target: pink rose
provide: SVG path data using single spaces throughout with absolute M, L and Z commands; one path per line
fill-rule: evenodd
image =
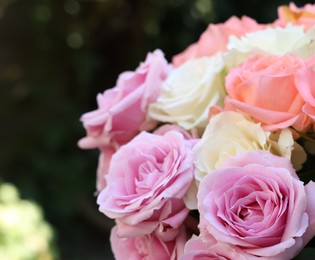
M 278 14 L 279 18 L 277 19 L 275 23 L 276 25 L 284 27 L 289 23 L 296 25 L 303 25 L 306 31 L 315 25 L 315 5 L 313 4 L 307 4 L 303 7 L 299 8 L 293 3 L 292 2 L 287 6 L 280 6 L 278 9 Z
M 121 147 L 113 156 L 111 161 L 107 178 L 107 185 L 103 191 L 99 194 L 97 201 L 100 211 L 111 218 L 115 218 L 118 226 L 118 232 L 120 236 L 132 236 L 152 233 L 151 232 L 161 223 L 167 224 L 174 228 L 179 227 L 186 217 L 189 211 L 184 205 L 183 198 L 193 178 L 192 145 L 189 141 L 185 140 L 182 134 L 172 131 L 162 136 L 151 134 L 146 132 L 142 132 L 127 144 Z
M 275 156 L 265 151 L 251 151 L 228 159 L 224 167 L 216 170 L 206 176 L 200 184 L 198 195 L 198 207 L 201 219 L 199 227 L 201 232 L 200 236 L 207 236 L 203 233 L 208 233 L 219 243 L 225 243 L 237 248 L 254 257 L 265 257 L 262 259 L 274 259 L 283 260 L 292 259 L 315 234 L 315 216 L 314 212 L 315 204 L 314 194 L 315 190 L 315 183 L 311 182 L 304 187 L 303 183 L 298 178 L 290 162 L 287 158 Z
M 83 114 L 81 120 L 87 132 L 87 136 L 79 141 L 79 146 L 86 149 L 99 147 L 110 144 L 115 145 L 120 145 L 129 141 L 142 130 L 150 130 L 154 127 L 147 114 L 149 104 L 156 101 L 160 91 L 160 87 L 162 83 L 167 76 L 170 68 L 165 59 L 163 54 L 159 49 L 154 52 L 148 54 L 146 60 L 137 68 L 135 72 L 125 72 L 120 75 L 118 79 L 117 84 L 114 88 L 106 90 L 103 94 L 98 94 L 97 98 L 98 108 L 94 111 Z
M 181 53 L 173 57 L 173 63 L 176 67 L 189 60 L 205 56 L 210 56 L 220 51 L 225 51 L 230 36 L 234 34 L 237 38 L 247 33 L 257 31 L 266 27 L 258 24 L 255 20 L 245 16 L 240 19 L 234 16 L 233 16 L 224 23 L 220 24 L 210 24 L 207 29 L 200 37 L 197 43 L 192 44 L 185 50 Z
M 99 162 L 98 160 L 97 174 L 96 187 L 98 192 L 99 192 L 106 187 L 106 177 L 108 173 L 110 163 L 112 155 L 114 154 L 116 150 L 114 147 L 109 146 L 105 146 L 100 149 Z
M 165 124 L 158 128 L 154 131 L 154 134 L 160 135 L 164 135 L 166 133 L 170 131 L 174 131 L 178 132 L 182 134 L 186 140 L 193 140 L 191 139 L 199 140 L 199 136 L 198 131 L 197 129 L 193 129 L 189 131 L 187 131 L 179 126 L 175 124 Z
M 292 126 L 301 131 L 309 125 L 310 121 L 308 117 L 303 113 L 302 108 L 305 103 L 297 89 L 296 80 L 296 76 L 298 72 L 306 67 L 306 63 L 300 59 L 289 55 L 281 56 L 276 56 L 264 54 L 260 54 L 251 57 L 240 66 L 230 71 L 226 78 L 226 87 L 228 95 L 225 100 L 225 110 L 233 110 L 240 111 L 250 116 L 256 121 L 261 123 L 263 128 L 270 131 L 286 128 Z
M 141 260 L 145 259 L 156 260 L 177 260 L 179 256 L 183 253 L 184 246 L 187 239 L 187 235 L 184 225 L 177 229 L 169 229 L 159 228 L 150 234 L 135 237 L 127 238 L 120 237 L 118 234 L 118 229 L 116 225 L 111 232 L 110 240 L 112 249 L 116 260 Z
M 248 255 L 238 248 L 232 246 L 228 244 L 221 243 L 217 243 L 214 239 L 211 241 L 204 242 L 200 237 L 194 236 L 185 244 L 184 253 L 178 260 L 206 260 L 204 259 L 213 260 L 249 260 Z

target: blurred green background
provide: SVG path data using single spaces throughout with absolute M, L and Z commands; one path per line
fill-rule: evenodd
M 145 57 L 147 52 L 158 48 L 162 49 L 170 62 L 172 56 L 180 52 L 191 43 L 196 41 L 209 23 L 223 22 L 233 15 L 247 15 L 256 19 L 261 23 L 272 22 L 276 17 L 277 6 L 290 3 L 289 1 L 255 0 L 108 0 L 0 0 L 0 115 L 1 123 L 0 178 L 17 186 L 22 198 L 34 201 L 43 208 L 45 218 L 52 225 L 56 235 L 56 241 L 61 259 L 111 259 L 108 237 L 112 222 L 98 212 L 95 200 L 95 177 L 98 155 L 98 151 L 83 151 L 78 149 L 75 143 L 86 134 L 79 120 L 81 114 L 96 108 L 96 94 L 114 86 L 119 73 L 126 70 L 134 70 Z M 298 5 L 304 5 L 308 1 L 294 1 Z

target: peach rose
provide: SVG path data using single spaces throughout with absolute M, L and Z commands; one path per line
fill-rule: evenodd
M 279 16 L 278 20 L 274 23 L 280 26 L 284 26 L 289 23 L 297 25 L 303 25 L 305 29 L 306 30 L 307 30 L 314 26 L 315 22 L 315 5 L 313 4 L 307 4 L 304 6 L 300 8 L 298 8 L 295 4 L 291 2 L 288 6 L 280 6 L 278 9 L 278 16 Z
M 298 58 L 288 55 L 278 56 L 262 54 L 253 56 L 247 60 L 240 66 L 231 70 L 226 79 L 226 87 L 228 94 L 225 100 L 225 110 L 233 110 L 240 111 L 252 117 L 255 121 L 260 122 L 265 130 L 272 131 L 286 128 L 292 126 L 301 131 L 305 129 L 309 125 L 310 121 L 309 117 L 303 113 L 302 109 L 305 103 L 298 91 L 296 84 L 296 76 L 298 72 L 306 67 L 306 62 Z
M 309 116 L 312 119 L 313 125 L 315 121 L 315 87 L 314 83 L 315 77 L 315 68 L 314 70 L 315 57 L 309 60 L 309 66 L 299 71 L 296 78 L 297 90 L 298 88 L 299 93 L 305 102 L 306 103 L 303 107 L 303 112 Z
M 263 29 L 265 26 L 259 24 L 254 20 L 248 17 L 244 16 L 240 19 L 234 16 L 233 16 L 224 23 L 220 24 L 210 24 L 205 32 L 204 31 L 197 42 L 191 45 L 185 50 L 181 53 L 173 57 L 173 63 L 176 67 L 189 60 L 205 56 L 210 56 L 220 51 L 225 51 L 230 35 L 234 35 L 238 37 L 242 36 L 246 33 L 255 31 Z

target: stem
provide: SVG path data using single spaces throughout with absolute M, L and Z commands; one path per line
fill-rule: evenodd
M 314 139 L 307 135 L 299 131 L 292 127 L 291 129 L 297 133 L 298 135 L 299 133 L 299 136 L 308 141 L 315 144 L 315 139 Z

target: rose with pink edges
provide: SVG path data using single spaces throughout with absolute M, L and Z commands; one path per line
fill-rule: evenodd
M 117 84 L 114 88 L 106 90 L 103 94 L 98 94 L 97 97 L 98 108 L 95 110 L 82 115 L 81 119 L 88 135 L 79 141 L 79 147 L 86 149 L 101 147 L 107 145 L 121 145 L 129 141 L 142 130 L 151 130 L 155 125 L 152 120 L 147 116 L 148 105 L 156 100 L 160 92 L 160 88 L 162 83 L 169 73 L 170 67 L 164 57 L 164 55 L 159 49 L 148 54 L 146 60 L 133 72 L 125 72 L 120 75 L 118 79 Z
M 184 205 L 183 198 L 193 179 L 192 144 L 190 140 L 186 140 L 182 134 L 174 131 L 170 131 L 161 136 L 143 132 L 138 135 L 127 144 L 121 147 L 112 157 L 107 178 L 107 185 L 98 196 L 97 203 L 100 205 L 99 210 L 109 217 L 116 219 L 119 235 L 129 237 L 140 235 L 149 234 L 162 223 L 173 228 L 178 228 L 186 218 L 189 211 Z
M 264 257 L 264 259 L 292 259 L 315 234 L 315 199 L 313 195 L 315 191 L 315 183 L 311 182 L 304 186 L 297 176 L 289 160 L 285 158 L 276 156 L 266 151 L 251 151 L 235 157 L 230 157 L 224 166 L 207 175 L 200 184 L 198 195 L 198 207 L 200 214 L 200 226 L 201 236 L 211 235 L 219 243 L 229 244 L 242 250 L 253 257 Z

